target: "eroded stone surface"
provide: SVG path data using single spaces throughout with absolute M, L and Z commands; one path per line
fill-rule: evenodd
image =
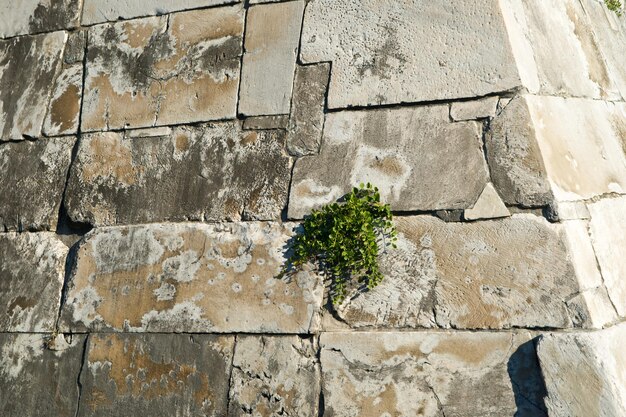
M 168 129 L 131 131 L 125 138 L 122 133 L 112 132 L 95 133 L 82 136 L 75 162 L 72 167 L 65 202 L 68 212 L 72 219 L 97 225 L 131 224 L 162 221 L 246 219 L 277 220 L 286 204 L 291 162 L 283 152 L 285 131 L 242 131 L 238 121 Z
M 244 119 L 243 124 L 243 129 L 246 130 L 281 129 L 287 129 L 289 122 L 289 115 L 280 115 L 278 116 L 263 116 L 249 117 Z
M 219 225 L 187 224 L 155 225 L 97 229 L 89 234 L 78 250 L 76 264 L 72 270 L 68 296 L 63 314 L 64 328 L 73 330 L 86 329 L 95 330 L 173 332 L 235 332 L 306 333 L 315 329 L 323 291 L 321 280 L 312 273 L 301 272 L 288 279 L 278 277 L 284 262 L 285 245 L 292 233 L 293 224 L 261 223 L 231 223 Z
M 44 122 L 43 131 L 45 135 L 52 136 L 64 135 L 77 133 L 78 129 L 80 110 L 80 105 L 82 97 L 83 65 L 80 62 L 75 64 L 65 66 L 56 80 L 55 86 L 53 90 L 49 108 Z
M 60 206 L 66 178 L 70 163 L 72 150 L 76 139 L 72 137 L 65 137 L 31 141 L 26 141 L 0 144 L 0 218 L 0 228 L 4 230 L 16 231 L 29 230 L 56 230 Z
M 8 37 L 25 34 L 30 34 L 44 32 L 49 32 L 62 29 L 68 29 L 77 26 L 80 12 L 81 0 L 21 0 L 17 2 L 9 1 L 0 3 L 0 37 Z
M 143 127 L 230 118 L 235 118 L 242 46 L 244 10 L 239 4 L 235 6 L 177 13 L 167 16 L 153 17 L 124 22 L 94 26 L 89 30 L 84 103 L 82 116 L 83 130 L 88 131 L 129 127 Z
M 488 0 L 468 3 L 432 1 L 382 2 L 375 0 L 352 0 L 339 2 L 332 0 L 313 0 L 307 6 L 303 26 L 301 58 L 305 63 L 332 61 L 333 65 L 328 101 L 329 108 L 437 100 L 481 96 L 494 92 L 512 89 L 520 84 L 515 62 L 509 45 L 503 19 L 497 2 Z
M 45 349 L 46 336 L 39 334 L 14 334 L 0 333 L 0 403 L 0 413 L 4 416 L 21 416 L 46 415 L 64 417 L 75 417 L 77 408 L 79 395 L 78 378 L 80 372 L 85 339 L 85 335 L 71 335 L 71 343 L 66 343 L 62 349 L 52 350 Z
M 240 113 L 246 115 L 271 115 L 288 114 L 290 110 L 291 95 L 304 6 L 303 0 L 281 3 L 257 5 L 249 8 L 246 19 L 245 52 L 243 59 L 242 75 L 239 108 Z
M 522 354 L 520 358 L 515 355 L 530 338 L 529 334 L 424 332 L 418 333 L 323 333 L 320 340 L 325 414 L 340 417 L 377 417 L 381 415 L 475 417 L 513 415 L 518 410 L 529 410 L 529 404 L 522 399 L 534 400 L 541 389 L 534 378 L 535 387 L 525 387 L 537 373 L 536 359 Z M 513 387 L 512 381 L 526 380 L 524 384 Z M 522 414 L 536 416 L 542 414 Z
M 4 41 L 0 41 L 0 141 L 21 139 L 25 136 L 34 137 L 40 136 L 57 74 L 61 67 L 63 50 L 67 37 L 66 32 L 55 32 L 47 34 L 19 37 Z M 10 7 L 15 9 L 14 4 Z
M 495 97 L 488 97 L 480 100 L 459 102 L 455 102 L 451 104 L 450 115 L 453 120 L 458 121 L 481 119 L 487 118 L 495 116 L 496 108 L 500 98 L 493 96 Z
M 464 209 L 473 205 L 488 181 L 487 165 L 483 156 L 480 125 L 474 122 L 449 123 L 448 105 L 362 111 L 343 111 L 327 115 L 324 129 L 323 144 L 320 155 L 301 158 L 296 162 L 290 195 L 288 214 L 290 218 L 301 218 L 315 208 L 335 200 L 360 183 L 371 182 L 380 188 L 382 200 L 390 204 L 393 210 L 421 210 Z
M 218 417 L 225 416 L 227 408 L 228 382 L 233 352 L 234 338 L 229 336 L 162 334 L 140 335 L 94 334 L 89 337 L 88 349 L 80 379 L 81 388 L 81 402 L 78 416 L 147 415 L 174 415 L 183 417 L 202 416 Z
M 233 417 L 241 417 L 250 415 L 265 417 L 282 415 L 293 416 L 317 416 L 320 390 L 319 368 L 316 351 L 312 339 L 303 339 L 297 336 L 237 336 L 230 387 L 230 402 L 228 416 Z
M 560 334 L 554 333 L 543 335 L 539 341 L 537 351 L 548 394 L 545 401 L 550 417 L 588 416 L 610 417 L 626 415 L 626 376 L 624 372 L 626 361 L 623 351 L 626 340 L 626 325 L 622 324 L 599 332 Z

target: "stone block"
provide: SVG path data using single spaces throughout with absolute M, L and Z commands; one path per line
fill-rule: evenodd
M 319 366 L 317 362 L 317 352 L 312 339 L 303 339 L 298 336 L 237 336 L 230 387 L 229 417 L 242 417 L 252 415 L 260 417 L 268 417 L 281 415 L 294 416 L 318 416 L 318 407 L 320 391 L 320 383 Z
M 190 220 L 237 220 L 241 219 L 278 220 L 287 200 L 291 161 L 283 152 L 285 131 L 243 131 L 237 121 L 188 127 L 182 126 L 168 129 L 133 131 L 128 133 L 104 132 L 82 135 L 76 159 L 72 167 L 66 193 L 65 204 L 72 220 L 98 225 L 107 225 Z
M 451 105 L 450 115 L 453 120 L 458 121 L 472 120 L 490 118 L 495 116 L 497 106 L 499 101 L 498 97 L 493 96 L 473 101 L 453 102 Z
M 18 2 L 7 1 L 0 4 L 0 38 L 12 37 L 12 36 L 45 32 L 50 32 L 63 29 L 69 29 L 78 26 L 79 15 L 81 6 L 81 0 L 21 0 Z
M 89 30 L 82 126 L 84 131 L 153 126 L 235 118 L 237 101 L 244 20 L 244 11 L 241 4 L 229 7 L 208 9 L 177 13 L 170 15 L 95 26 Z
M 291 96 L 304 7 L 304 0 L 299 0 L 281 3 L 256 5 L 249 8 L 247 14 L 245 39 L 239 107 L 239 113 L 249 116 L 289 114 L 290 110 Z
M 89 337 L 86 357 L 80 379 L 81 390 L 80 407 L 77 417 L 106 417 L 116 415 L 172 416 L 189 417 L 196 416 L 221 417 L 227 414 L 228 383 L 231 367 L 234 340 L 232 336 L 165 334 L 136 335 L 95 334 Z
M 47 114 L 43 126 L 43 133 L 48 136 L 55 136 L 71 134 L 75 134 L 78 132 L 80 111 L 82 96 L 83 70 L 83 66 L 81 62 L 64 66 L 56 80 Z
M 286 243 L 291 236 L 293 224 L 253 223 L 201 224 L 169 224 L 95 229 L 80 245 L 71 274 L 67 299 L 62 315 L 62 328 L 73 331 L 92 330 L 99 331 L 223 333 L 243 332 L 250 333 L 308 333 L 316 329 L 323 293 L 322 280 L 310 272 L 301 272 L 288 279 L 279 277 L 285 260 Z
M 300 58 L 305 63 L 332 61 L 333 66 L 328 97 L 328 106 L 332 108 L 440 100 L 480 96 L 512 89 L 521 84 L 498 2 L 489 0 L 466 2 L 433 1 L 383 2 L 376 0 L 353 0 L 338 2 L 334 0 L 313 0 L 308 3 L 304 19 Z
M 382 200 L 398 211 L 464 209 L 473 205 L 488 182 L 488 171 L 482 148 L 480 124 L 473 122 L 449 122 L 448 105 L 337 112 L 327 115 L 324 128 L 323 145 L 319 155 L 298 159 L 295 165 L 288 211 L 289 218 L 301 218 L 313 209 L 335 200 L 342 196 L 360 183 L 371 182 L 380 188 Z
M 465 210 L 463 216 L 465 220 L 477 220 L 484 219 L 508 217 L 511 215 L 504 203 L 491 183 L 488 183 L 476 202 L 471 208 Z
M 244 119 L 243 124 L 243 130 L 252 130 L 275 129 L 281 129 L 286 130 L 288 126 L 289 122 L 289 115 L 280 115 L 278 116 L 264 116 L 248 117 Z
M 73 136 L 43 140 L 0 143 L 0 175 L 2 179 L 0 185 L 0 229 L 12 231 L 34 230 L 56 230 L 60 206 L 68 170 L 70 165 L 72 149 L 76 140 Z

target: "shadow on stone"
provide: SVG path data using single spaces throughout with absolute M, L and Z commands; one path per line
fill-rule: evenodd
M 537 337 L 519 346 L 517 350 L 511 355 L 507 365 L 507 369 L 511 382 L 516 402 L 517 410 L 515 417 L 547 417 L 548 415 L 544 400 L 547 394 L 546 388 L 543 380 L 536 351 L 536 345 Z

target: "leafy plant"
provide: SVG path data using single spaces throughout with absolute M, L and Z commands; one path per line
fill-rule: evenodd
M 298 268 L 308 262 L 313 262 L 331 278 L 330 291 L 333 304 L 340 304 L 347 296 L 347 285 L 357 283 L 370 289 L 381 283 L 383 276 L 378 266 L 379 243 L 386 250 L 387 246 L 395 247 L 397 233 L 393 224 L 391 210 L 389 205 L 381 203 L 379 189 L 369 184 L 354 188 L 338 203 L 331 203 L 318 210 L 313 210 L 310 216 L 306 217 L 302 228 L 303 232 L 295 237 L 289 262 L 293 268 Z
M 622 14 L 622 4 L 620 0 L 605 0 L 605 3 L 608 9 L 614 12 L 619 16 L 623 15 Z

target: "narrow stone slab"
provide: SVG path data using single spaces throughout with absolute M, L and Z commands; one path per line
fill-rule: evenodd
M 511 89 L 520 85 L 520 81 L 499 6 L 496 1 L 484 0 L 470 2 L 415 1 L 405 2 L 381 2 L 377 0 L 351 0 L 338 2 L 334 0 L 312 0 L 307 6 L 304 21 L 301 46 L 301 60 L 306 63 L 332 61 L 332 71 L 328 101 L 329 108 L 439 100 L 481 96 Z
M 249 8 L 246 19 L 245 52 L 243 59 L 242 75 L 239 108 L 239 113 L 246 115 L 271 115 L 288 114 L 290 110 L 291 95 L 304 7 L 304 1 L 300 0 L 282 3 L 258 5 Z
M 386 415 L 438 417 L 443 415 L 448 416 L 496 417 L 515 414 L 517 410 L 530 411 L 528 401 L 540 399 L 541 384 L 534 349 L 526 349 L 530 339 L 530 334 L 442 332 L 399 333 L 323 333 L 320 338 L 322 374 L 325 414 L 337 417 L 375 417 Z
M 623 370 L 626 365 L 623 350 L 626 340 L 626 326 L 623 324 L 597 332 L 560 334 L 556 333 L 546 334 L 541 337 L 538 344 L 537 351 L 547 390 L 546 404 L 549 417 L 590 416 L 609 417 L 626 415 L 626 377 Z
M 499 101 L 498 97 L 492 96 L 494 97 L 488 97 L 480 100 L 459 102 L 453 102 L 451 105 L 450 115 L 453 120 L 458 121 L 472 120 L 489 118 L 495 116 L 497 106 Z
M 78 130 L 80 107 L 82 96 L 83 66 L 81 62 L 76 64 L 64 66 L 58 78 L 52 93 L 49 109 L 44 122 L 43 133 L 48 136 L 55 136 L 71 134 L 76 134 Z
M 63 51 L 67 36 L 66 32 L 54 32 L 42 35 L 19 37 L 4 41 L 0 41 L 0 141 L 24 139 L 23 136 L 40 137 L 45 116 L 48 109 L 51 94 L 57 74 L 60 69 Z M 15 9 L 14 5 L 10 6 Z
M 82 127 L 84 131 L 176 124 L 231 118 L 235 118 L 242 46 L 244 11 L 241 5 L 236 6 L 176 13 L 168 16 L 154 17 L 92 27 L 89 31 Z
M 243 124 L 243 130 L 252 130 L 275 129 L 281 129 L 285 130 L 288 128 L 289 120 L 289 115 L 280 115 L 278 116 L 264 116 L 248 117 L 244 119 Z
M 81 4 L 81 0 L 20 0 L 18 3 L 9 1 L 0 3 L 0 38 L 4 38 L 19 35 L 46 32 L 50 32 L 63 29 L 69 29 L 78 26 L 78 22 Z
M 238 3 L 242 0 L 152 0 L 148 1 L 142 0 L 137 1 L 119 0 L 83 0 L 82 25 L 89 25 L 122 19 L 130 19 L 138 17 L 167 14 L 173 12 L 198 8 L 214 6 L 233 3 Z
M 290 195 L 288 214 L 290 218 L 301 218 L 313 209 L 335 200 L 342 196 L 360 183 L 371 182 L 380 188 L 383 201 L 390 203 L 393 210 L 423 210 L 464 209 L 473 205 L 488 181 L 487 165 L 482 151 L 481 130 L 479 124 L 472 122 L 450 123 L 447 104 L 433 106 L 361 111 L 342 111 L 327 115 L 324 130 L 323 145 L 319 155 L 300 159 L 296 162 Z
M 76 415 L 79 396 L 78 376 L 80 372 L 86 335 L 71 335 L 71 342 L 53 351 L 46 348 L 46 336 L 39 334 L 14 334 L 0 333 L 0 414 L 4 416 L 25 416 L 46 415 L 64 417 L 72 417 Z
M 68 183 L 65 202 L 69 215 L 73 220 L 98 225 L 128 224 L 167 221 L 202 220 L 237 220 L 241 219 L 278 220 L 287 200 L 291 161 L 283 152 L 285 132 L 276 130 L 258 131 L 243 131 L 237 121 L 160 130 L 132 131 L 124 137 L 122 133 L 106 132 L 83 135 Z
M 226 415 L 228 398 L 228 382 L 232 361 L 234 338 L 229 336 L 161 334 L 140 335 L 94 334 L 89 337 L 88 349 L 80 379 L 81 393 L 79 417 L 102 417 L 116 415 L 168 415 L 221 417 Z
M 0 235 L 0 332 L 53 332 L 56 323 L 60 304 L 61 292 L 64 282 L 66 257 L 69 249 L 51 233 L 25 233 L 21 234 L 9 233 Z
M 36 230 L 56 230 L 60 206 L 68 170 L 70 165 L 72 149 L 76 140 L 73 136 L 41 140 L 6 143 L 0 143 L 0 197 L 0 229 L 9 231 Z
M 217 225 L 193 224 L 154 225 L 95 229 L 81 243 L 72 272 L 67 301 L 63 309 L 63 328 L 74 331 L 93 330 L 144 332 L 226 332 L 307 333 L 316 329 L 318 312 L 321 306 L 323 289 L 321 280 L 312 273 L 302 272 L 287 280 L 278 277 L 284 262 L 285 244 L 292 234 L 293 224 L 261 223 L 254 222 Z
M 472 208 L 464 210 L 464 220 L 474 220 L 496 218 L 508 217 L 511 215 L 504 203 L 491 183 L 488 183 L 476 202 Z
M 269 417 L 278 415 L 299 416 L 317 416 L 320 391 L 320 383 L 319 366 L 317 362 L 317 352 L 311 339 L 303 339 L 297 336 L 237 336 L 230 387 L 229 417 L 242 417 L 252 415 L 260 417 Z

